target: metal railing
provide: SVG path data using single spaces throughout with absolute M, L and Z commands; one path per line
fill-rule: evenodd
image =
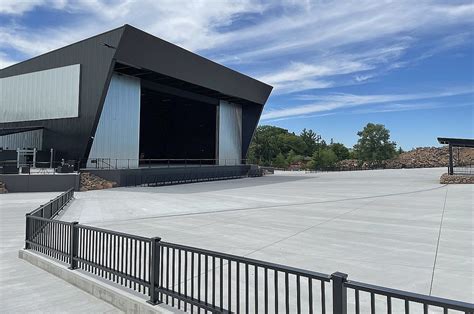
M 31 212 L 26 214 L 25 245 L 25 249 L 32 249 L 57 259 L 64 262 L 70 262 L 70 241 L 72 228 L 71 223 L 55 220 L 52 219 L 70 202 L 74 195 L 74 189 L 72 188 L 41 206 Z
M 469 303 L 425 295 L 368 284 L 355 281 L 347 281 L 347 275 L 338 277 L 344 289 L 351 289 L 354 293 L 354 311 L 356 314 L 363 313 L 407 313 L 422 313 L 426 314 L 439 311 L 445 314 L 455 311 L 470 314 L 474 313 L 474 305 Z M 368 294 L 370 302 L 361 303 L 361 292 Z M 347 300 L 342 299 L 342 305 L 347 304 Z M 343 308 L 342 313 L 347 313 L 347 308 Z
M 136 173 L 126 174 L 124 182 L 122 184 L 126 186 L 158 186 L 180 184 L 201 182 L 223 180 L 242 178 L 246 176 L 253 177 L 261 176 L 261 172 L 252 172 L 242 167 L 225 167 L 219 168 L 213 167 L 204 169 L 197 168 L 193 169 L 189 169 L 185 172 L 177 172 L 165 173 L 161 172 L 157 173 Z
M 165 303 L 184 311 L 212 313 L 331 313 L 344 314 L 349 313 L 427 313 L 435 308 L 444 312 L 474 314 L 474 304 L 434 297 L 347 280 L 347 275 L 337 272 L 330 275 L 238 256 L 162 241 L 159 237 L 151 238 L 138 236 L 79 224 L 75 222 L 56 221 L 52 219 L 72 197 L 73 192 L 69 190 L 26 216 L 26 233 L 25 248 L 40 252 L 67 264 L 71 270 L 79 269 L 134 290 L 148 297 L 151 304 Z M 414 303 L 422 308 L 417 312 Z
M 67 205 L 74 195 L 74 188 L 71 188 L 45 204 L 40 206 L 36 209 L 26 215 L 45 218 L 49 219 L 53 218 Z
M 176 166 L 185 167 L 201 167 L 214 165 L 225 166 L 240 165 L 246 163 L 246 159 L 194 159 L 190 158 L 184 159 L 128 159 L 106 158 L 88 158 L 80 161 L 81 167 L 99 169 L 131 169 L 141 167 L 178 167 Z
M 385 165 L 381 164 L 382 165 L 361 166 L 341 166 L 323 167 L 319 167 L 315 169 L 311 170 L 305 170 L 306 173 L 330 172 L 334 172 L 353 171 L 376 170 L 380 170 L 387 169 Z
M 330 281 L 330 276 L 323 274 L 238 256 L 171 243 L 157 241 L 157 254 L 160 260 L 158 274 L 159 282 L 155 282 L 155 295 L 151 298 L 156 301 L 164 302 L 183 310 L 194 312 L 194 309 L 220 313 L 260 312 L 265 313 L 283 311 L 290 314 L 290 303 L 292 312 L 305 313 L 321 312 L 326 313 L 326 283 Z
M 453 170 L 453 174 L 456 175 L 474 175 L 474 160 L 470 159 L 465 159 L 463 160 L 458 160 L 454 163 Z M 449 169 L 448 172 L 449 174 Z

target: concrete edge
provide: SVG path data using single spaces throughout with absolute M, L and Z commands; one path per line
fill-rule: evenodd
M 146 299 L 133 294 L 116 287 L 111 283 L 110 285 L 95 278 L 87 275 L 79 270 L 71 271 L 64 265 L 51 260 L 41 255 L 33 253 L 27 250 L 21 249 L 18 253 L 18 257 L 35 266 L 42 269 L 51 274 L 63 280 L 105 302 L 126 313 L 157 313 L 161 314 L 184 313 L 165 304 L 154 306 L 146 303 Z

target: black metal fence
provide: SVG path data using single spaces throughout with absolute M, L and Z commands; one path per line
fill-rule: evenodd
M 347 275 L 337 272 L 330 275 L 218 252 L 161 241 L 161 238 L 148 238 L 79 224 L 75 222 L 65 222 L 52 219 L 74 195 L 71 189 L 26 216 L 26 235 L 25 248 L 45 254 L 69 265 L 70 269 L 80 269 L 134 290 L 149 297 L 149 303 L 154 304 L 163 302 L 184 311 L 195 313 L 335 313 L 339 314 L 354 313 L 426 313 L 438 310 L 443 313 L 474 313 L 474 304 L 434 297 L 347 280 Z
M 213 181 L 235 179 L 249 176 L 253 177 L 262 176 L 262 173 L 257 171 L 249 171 L 249 166 L 242 165 L 240 166 L 216 167 L 196 168 L 184 170 L 174 170 L 167 172 L 161 171 L 161 169 L 150 169 L 150 171 L 134 173 L 124 173 L 124 179 L 120 185 L 123 186 L 158 186 L 180 184 Z
M 467 158 L 463 160 L 456 160 L 453 166 L 453 174 L 456 175 L 474 175 L 474 160 L 470 159 L 471 158 Z
M 202 310 L 211 312 L 244 313 L 276 313 L 280 312 L 293 313 L 326 313 L 326 283 L 330 281 L 330 276 L 314 272 L 237 256 L 166 242 L 157 242 L 157 255 L 160 259 L 158 274 L 158 280 L 155 284 L 155 295 L 152 300 L 166 303 L 186 311 Z
M 83 168 L 96 169 L 132 169 L 140 167 L 165 167 L 169 168 L 174 167 L 200 167 L 220 165 L 221 166 L 229 166 L 246 164 L 247 159 L 200 159 L 184 158 L 178 159 L 174 158 L 162 159 L 128 159 L 106 158 L 91 158 L 87 159 L 83 159 L 77 163 Z

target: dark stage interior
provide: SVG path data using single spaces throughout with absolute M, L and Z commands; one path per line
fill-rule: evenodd
M 194 100 L 160 92 L 142 87 L 141 94 L 140 133 L 140 159 L 214 159 L 216 154 L 216 113 L 217 107 L 214 105 Z

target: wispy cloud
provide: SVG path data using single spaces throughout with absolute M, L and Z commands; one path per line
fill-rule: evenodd
M 66 0 L 2 0 L 0 3 L 0 14 L 19 15 L 32 10 L 37 7 L 42 6 L 48 6 L 53 8 L 62 9 L 66 6 Z
M 449 91 L 437 91 L 424 93 L 410 94 L 389 94 L 367 95 L 341 94 L 315 95 L 304 95 L 297 97 L 301 100 L 311 100 L 312 103 L 295 106 L 270 110 L 266 111 L 262 116 L 262 120 L 272 120 L 281 118 L 296 117 L 317 113 L 325 112 L 329 112 L 342 109 L 350 109 L 363 106 L 390 103 L 390 107 L 385 107 L 386 110 L 390 109 L 421 109 L 421 107 L 417 108 L 408 102 L 426 99 L 435 99 L 439 98 L 470 94 L 474 94 L 474 89 L 471 87 L 467 88 L 455 88 Z M 399 102 L 407 102 L 402 104 Z
M 437 1 L 376 1 L 372 0 L 350 1 L 296 1 L 292 0 L 268 1 L 237 0 L 233 1 L 175 0 L 124 0 L 118 1 L 96 0 L 1 0 L 0 5 L 0 15 L 6 21 L 0 28 L 0 50 L 5 56 L 0 58 L 2 67 L 25 58 L 40 54 L 126 23 L 134 25 L 146 31 L 232 67 L 243 66 L 247 73 L 275 86 L 274 94 L 278 95 L 351 84 L 359 84 L 373 80 L 387 72 L 409 65 L 412 60 L 427 58 L 444 50 L 468 43 L 473 34 L 474 18 L 474 4 L 468 0 L 451 4 L 442 4 Z M 20 16 L 39 7 L 68 14 L 68 22 L 58 26 L 54 21 L 32 28 L 22 25 Z M 406 57 L 408 51 L 424 37 L 432 37 L 431 46 L 427 47 L 422 55 Z M 460 34 L 446 34 L 446 30 L 461 25 L 465 30 Z M 241 19 L 248 19 L 249 23 L 240 23 Z

